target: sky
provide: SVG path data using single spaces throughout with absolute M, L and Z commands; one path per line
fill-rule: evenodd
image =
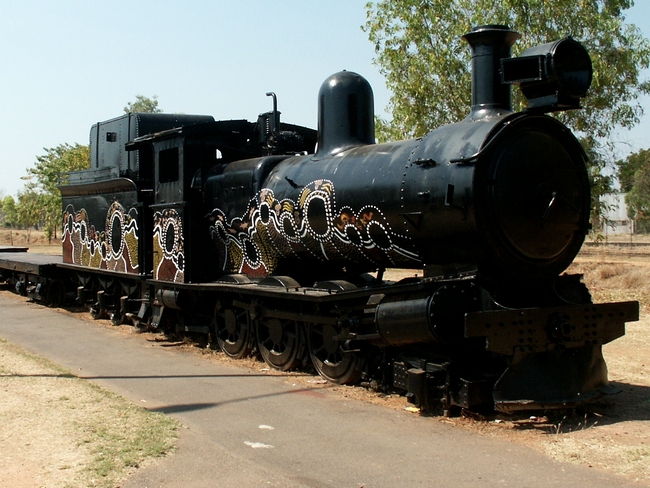
M 224 0 L 106 0 L 0 0 L 0 148 L 0 194 L 15 196 L 25 183 L 21 178 L 45 150 L 66 143 L 87 144 L 91 125 L 123 114 L 123 108 L 139 94 L 158 97 L 159 105 L 165 112 L 212 115 L 217 119 L 256 119 L 258 114 L 271 110 L 272 102 L 265 92 L 276 91 L 282 121 L 316 128 L 317 122 L 317 94 L 322 82 L 330 75 L 344 69 L 366 76 L 375 91 L 375 113 L 385 116 L 390 96 L 383 77 L 373 64 L 374 48 L 361 28 L 365 21 L 365 0 L 239 0 L 235 2 Z M 650 96 L 642 101 L 648 113 L 636 129 L 615 135 L 632 150 L 650 148 Z M 627 12 L 628 22 L 636 24 L 650 39 L 650 0 L 636 0 L 636 6 Z

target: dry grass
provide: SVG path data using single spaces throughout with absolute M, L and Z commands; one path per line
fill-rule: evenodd
M 37 245 L 56 245 L 60 246 L 60 234 L 56 238 L 48 239 L 42 231 L 32 230 L 31 231 L 2 228 L 0 231 L 0 245 L 28 246 Z
M 0 231 L 0 246 L 6 246 L 27 247 L 29 252 L 52 255 L 58 255 L 62 254 L 62 247 L 59 235 L 57 238 L 47 239 L 42 231 L 32 230 L 29 236 L 25 230 L 14 230 L 3 228 Z
M 598 261 L 579 257 L 569 268 L 566 272 L 584 274 L 583 280 L 589 289 L 596 303 L 617 301 L 636 300 L 640 302 L 643 311 L 650 311 L 650 266 L 632 261 L 614 261 L 610 259 Z
M 558 435 L 550 438 L 545 447 L 546 453 L 557 459 L 564 459 L 591 467 L 595 467 L 630 477 L 636 481 L 647 480 L 647 468 L 646 464 L 650 458 L 650 445 L 644 445 L 642 440 L 640 445 L 628 445 L 619 443 L 615 433 L 604 434 L 598 439 L 594 440 L 590 432 L 580 432 L 569 435 Z

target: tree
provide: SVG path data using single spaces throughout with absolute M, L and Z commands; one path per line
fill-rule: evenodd
M 635 180 L 635 173 L 640 170 L 645 168 L 646 170 L 650 169 L 650 149 L 643 149 L 631 154 L 626 159 L 617 162 L 617 177 L 620 185 L 621 191 L 627 193 L 631 191 Z
M 626 202 L 628 206 L 628 216 L 637 221 L 637 224 L 646 229 L 650 220 L 650 168 L 646 166 L 638 170 L 634 175 L 634 179 L 632 189 L 626 196 Z
M 650 149 L 644 149 L 629 155 L 625 160 L 617 162 L 618 170 L 617 175 L 622 191 L 626 193 L 626 201 L 628 208 L 628 216 L 637 221 L 637 228 L 647 228 L 650 221 Z
M 17 223 L 16 210 L 16 204 L 13 196 L 9 195 L 4 197 L 2 201 L 2 211 L 4 218 L 4 226 L 14 227 Z
M 591 217 L 592 228 L 597 234 L 602 229 L 605 222 L 605 213 L 612 208 L 604 202 L 606 201 L 601 197 L 612 190 L 613 177 L 607 174 L 603 171 L 607 165 L 607 161 L 603 158 L 603 150 L 596 138 L 590 136 L 582 138 L 581 141 L 589 162 L 587 168 L 591 189 Z
M 35 190 L 35 184 L 31 182 L 26 185 L 24 190 L 18 192 L 18 204 L 16 207 L 16 219 L 18 224 L 25 230 L 27 243 L 29 243 L 32 229 L 44 220 L 47 210 L 43 205 L 42 195 Z
M 2 223 L 3 227 L 8 227 L 12 230 L 17 224 L 17 212 L 16 203 L 13 197 L 9 195 L 4 197 L 1 202 L 2 210 Z M 13 237 L 13 233 L 10 229 L 9 237 L 10 235 L 10 245 L 14 245 Z
M 158 107 L 158 102 L 156 94 L 151 98 L 141 95 L 136 95 L 136 101 L 132 103 L 130 102 L 124 107 L 124 111 L 126 114 L 131 113 L 160 113 L 164 111 Z
M 27 183 L 24 190 L 19 196 L 19 207 L 25 205 L 36 206 L 41 209 L 40 219 L 35 222 L 30 221 L 36 216 L 36 210 L 27 208 L 21 209 L 23 220 L 31 225 L 42 222 L 47 238 L 57 237 L 57 229 L 61 224 L 62 215 L 61 204 L 61 195 L 57 187 L 66 181 L 66 173 L 89 168 L 90 162 L 90 152 L 88 146 L 76 144 L 72 145 L 65 143 L 53 148 L 45 148 L 46 154 L 37 157 L 37 161 L 34 167 L 28 169 Z

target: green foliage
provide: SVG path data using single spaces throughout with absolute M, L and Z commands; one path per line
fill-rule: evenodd
M 580 141 L 586 153 L 590 163 L 587 167 L 591 190 L 591 205 L 592 213 L 591 217 L 593 229 L 601 229 L 600 219 L 608 209 L 601 196 L 611 191 L 613 180 L 611 176 L 604 174 L 607 163 L 602 154 L 603 150 L 599 143 L 598 139 L 591 137 L 583 137 Z
M 90 164 L 90 153 L 89 146 L 77 144 L 73 145 L 65 143 L 53 148 L 44 148 L 45 154 L 41 156 L 37 156 L 37 162 L 34 167 L 28 169 L 28 174 L 36 178 L 38 187 L 45 192 L 50 193 L 54 193 L 67 172 L 88 169 Z
M 86 417 L 84 422 L 77 422 L 77 429 L 84 437 L 83 441 L 91 453 L 92 458 L 86 469 L 87 476 L 93 480 L 95 486 L 112 487 L 119 486 L 120 478 L 134 468 L 140 467 L 143 462 L 152 458 L 161 457 L 175 450 L 174 441 L 177 437 L 178 423 L 161 413 L 148 411 L 129 402 L 118 396 L 100 388 L 95 388 L 95 405 L 89 404 L 85 408 L 98 410 L 96 417 Z
M 650 220 L 650 166 L 646 165 L 635 172 L 633 180 L 633 186 L 626 196 L 626 202 L 628 205 L 628 215 L 632 218 L 640 220 Z
M 151 98 L 141 95 L 136 95 L 136 101 L 132 103 L 130 102 L 124 107 L 124 111 L 126 114 L 131 113 L 160 113 L 164 111 L 158 107 L 158 102 L 156 94 Z
M 646 222 L 650 222 L 650 149 L 644 149 L 629 155 L 625 160 L 617 162 L 618 170 L 617 174 L 622 191 L 626 192 L 626 202 L 628 206 L 628 216 L 633 219 L 636 219 L 638 224 L 647 225 Z
M 30 182 L 23 191 L 18 192 L 18 204 L 16 207 L 16 223 L 26 231 L 26 238 L 29 244 L 32 228 L 42 222 L 45 218 L 46 210 L 43 205 L 42 195 L 35 191 L 35 185 Z
M 17 212 L 16 203 L 12 195 L 4 197 L 2 201 L 2 211 L 4 218 L 4 225 L 11 227 L 17 225 Z
M 19 193 L 19 218 L 20 224 L 28 227 L 43 223 L 44 230 L 48 238 L 56 237 L 56 229 L 60 226 L 62 217 L 61 204 L 61 196 L 57 186 L 65 181 L 65 174 L 72 171 L 87 169 L 90 164 L 90 154 L 88 146 L 80 145 L 61 144 L 54 148 L 44 149 L 47 153 L 37 157 L 37 161 L 34 167 L 28 169 L 27 182 L 23 191 Z
M 625 23 L 623 12 L 634 4 L 630 0 L 450 0 L 382 0 L 366 4 L 367 21 L 363 28 L 375 46 L 375 63 L 386 78 L 387 86 L 393 93 L 388 106 L 393 121 L 377 120 L 377 138 L 381 141 L 418 137 L 439 126 L 462 120 L 468 114 L 471 103 L 470 55 L 468 45 L 461 37 L 475 26 L 490 24 L 504 24 L 521 33 L 521 38 L 513 47 L 513 56 L 530 47 L 570 36 L 584 44 L 591 56 L 594 70 L 591 89 L 583 101 L 584 109 L 558 114 L 559 118 L 583 138 L 587 151 L 592 157 L 589 169 L 593 184 L 594 202 L 598 202 L 601 194 L 611 189 L 611 179 L 602 176 L 602 170 L 613 161 L 613 148 L 609 138 L 615 128 L 630 128 L 639 122 L 643 109 L 639 101 L 640 96 L 650 93 L 650 82 L 640 80 L 641 72 L 650 65 L 650 43 L 635 25 Z M 515 110 L 523 109 L 525 100 L 516 89 L 513 100 Z M 600 208 L 597 203 L 594 208 L 597 214 Z
M 644 149 L 629 155 L 625 160 L 617 161 L 617 176 L 620 185 L 621 191 L 626 193 L 631 191 L 634 184 L 635 177 L 635 173 L 642 168 L 650 169 L 650 149 Z

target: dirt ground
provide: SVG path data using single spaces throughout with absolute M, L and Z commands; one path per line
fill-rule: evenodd
M 636 239 L 635 246 L 628 245 L 626 239 L 619 245 L 610 240 L 607 245 L 587 245 L 567 272 L 584 274 L 584 280 L 596 302 L 631 300 L 639 300 L 641 304 L 641 321 L 627 325 L 625 336 L 603 347 L 611 384 L 620 392 L 577 410 L 480 417 L 475 415 L 465 414 L 455 418 L 432 417 L 431 421 L 443 422 L 478 433 L 524 444 L 556 459 L 579 464 L 623 475 L 633 481 L 650 484 L 650 240 Z M 293 373 L 287 381 L 300 382 L 315 388 L 325 388 L 347 397 L 355 398 L 392 408 L 410 411 L 415 415 L 422 414 L 407 403 L 403 397 L 377 393 L 362 387 L 347 387 L 328 384 L 317 376 L 306 374 L 297 376 Z M 145 343 L 157 343 L 164 348 L 180 348 L 211 361 L 228 362 L 249 370 L 282 376 L 258 360 L 251 358 L 234 362 L 219 352 L 188 340 L 174 342 L 156 334 L 145 333 L 136 336 Z M 133 334 L 132 327 L 122 326 L 115 329 L 116 333 Z M 45 482 L 46 487 L 57 485 Z M 21 438 L 17 432 L 12 438 Z
M 179 424 L 162 414 L 151 412 L 89 382 L 78 378 L 71 372 L 0 338 L 0 462 L 0 486 L 16 488 L 47 487 L 82 487 L 112 488 L 136 469 L 173 450 Z M 22 297 L 11 295 L 14 299 L 25 301 Z

